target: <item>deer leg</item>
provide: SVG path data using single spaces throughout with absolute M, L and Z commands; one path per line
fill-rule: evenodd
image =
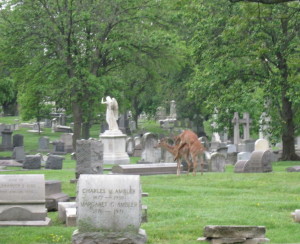
M 200 157 L 201 171 L 201 175 L 203 175 L 204 167 L 204 161 L 203 156 L 205 155 L 201 155 Z
M 193 176 L 197 175 L 196 174 L 197 168 L 197 156 L 194 156 L 193 159 Z
M 179 152 L 183 147 L 186 143 L 180 142 L 179 146 L 178 147 L 176 153 L 175 151 L 175 155 L 174 160 L 178 160 L 180 157 L 180 153 Z
M 179 158 L 177 161 L 177 176 L 180 176 L 180 170 L 181 162 Z

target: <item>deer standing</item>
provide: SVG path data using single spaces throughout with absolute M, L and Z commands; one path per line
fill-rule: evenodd
M 157 147 L 160 147 L 165 149 L 173 155 L 174 157 L 177 156 L 177 160 L 176 158 L 177 164 L 177 176 L 181 175 L 180 174 L 181 158 L 182 160 L 182 158 L 186 160 L 188 167 L 188 171 L 187 173 L 188 175 L 192 164 L 190 161 L 189 156 L 189 149 L 187 145 L 182 146 L 182 147 L 179 151 L 178 148 L 179 145 L 175 145 L 175 146 L 168 144 L 165 138 L 162 138 L 157 145 Z
M 174 160 L 177 160 L 179 157 L 179 153 L 182 148 L 187 146 L 189 150 L 189 153 L 192 159 L 193 165 L 193 175 L 196 175 L 197 166 L 198 162 L 198 157 L 200 157 L 201 171 L 201 175 L 203 174 L 203 170 L 204 164 L 203 160 L 205 149 L 201 142 L 198 139 L 198 137 L 193 131 L 189 130 L 185 130 L 178 136 L 176 140 L 176 144 L 178 145 L 177 150 L 178 150 Z

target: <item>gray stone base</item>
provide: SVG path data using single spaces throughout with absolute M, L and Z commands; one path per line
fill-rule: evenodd
M 0 221 L 0 226 L 47 226 L 51 224 L 51 219 L 47 217 L 46 217 L 44 221 L 43 220 L 35 221 Z
M 72 239 L 72 244 L 92 244 L 90 243 L 97 244 L 142 244 L 146 243 L 147 239 L 147 236 L 145 230 L 141 229 L 139 229 L 139 233 L 136 234 L 132 233 L 113 233 L 111 232 L 107 233 L 97 232 L 93 232 L 79 233 L 77 229 L 73 232 Z
M 102 141 L 103 145 L 103 163 L 106 164 L 115 164 L 119 165 L 124 164 L 128 164 L 130 163 L 130 159 L 126 151 L 126 137 L 128 137 L 119 130 L 106 130 L 104 133 L 100 134 L 100 140 Z

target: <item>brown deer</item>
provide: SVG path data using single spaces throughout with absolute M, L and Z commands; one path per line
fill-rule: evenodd
M 200 157 L 201 171 L 201 176 L 203 173 L 204 162 L 203 160 L 205 149 L 205 148 L 202 144 L 198 139 L 198 137 L 193 131 L 189 130 L 184 130 L 176 139 L 176 144 L 178 145 L 177 150 L 178 150 L 174 160 L 177 160 L 179 157 L 179 153 L 182 148 L 187 146 L 189 151 L 189 153 L 192 159 L 193 165 L 193 175 L 196 175 L 197 166 L 198 162 L 198 157 Z
M 187 175 L 188 174 L 189 174 L 190 169 L 192 165 L 192 164 L 189 158 L 189 149 L 187 145 L 182 146 L 182 147 L 179 151 L 178 148 L 179 145 L 175 145 L 175 146 L 168 144 L 167 140 L 166 138 L 162 138 L 157 145 L 157 147 L 160 147 L 165 149 L 173 155 L 174 157 L 177 156 L 177 160 L 176 158 L 177 164 L 177 176 L 181 175 L 180 174 L 181 159 L 183 158 L 187 163 L 188 167 Z

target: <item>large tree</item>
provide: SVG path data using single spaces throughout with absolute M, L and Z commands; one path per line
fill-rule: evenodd
M 199 19 L 197 23 L 198 29 L 194 34 L 194 50 L 196 65 L 194 80 L 189 84 L 192 97 L 210 108 L 211 114 L 216 107 L 220 115 L 219 120 L 220 124 L 227 122 L 229 127 L 233 111 L 250 112 L 252 117 L 257 120 L 261 112 L 265 110 L 272 118 L 272 134 L 280 134 L 283 144 L 283 160 L 290 160 L 299 159 L 295 153 L 294 141 L 297 130 L 296 123 L 299 117 L 299 100 L 295 94 L 299 87 L 299 70 L 296 65 L 300 57 L 296 47 L 299 42 L 299 13 L 298 4 L 272 5 L 259 6 L 255 5 L 237 5 L 220 7 L 220 1 L 210 1 L 209 3 L 203 2 L 200 7 L 195 6 L 194 11 L 198 11 Z
M 47 0 L 25 1 L 12 0 L 5 3 L 6 10 L 2 12 L 7 25 L 5 31 L 6 36 L 10 39 L 10 44 L 7 48 L 7 53 L 14 54 L 12 62 L 18 66 L 17 75 L 19 82 L 28 82 L 37 72 L 45 74 L 41 83 L 50 83 L 54 92 L 53 99 L 70 108 L 74 121 L 74 146 L 81 133 L 82 123 L 88 126 L 90 120 L 104 93 L 116 94 L 121 98 L 120 92 L 115 92 L 122 89 L 123 83 L 114 79 L 116 72 L 129 63 L 132 59 L 132 54 L 138 51 L 144 54 L 143 59 L 154 59 L 168 49 L 163 41 L 159 46 L 156 37 L 152 32 L 147 45 L 143 45 L 143 37 L 140 30 L 146 25 L 152 26 L 160 16 L 159 6 L 163 3 L 159 1 L 150 0 L 110 1 L 105 0 L 97 1 L 80 1 L 76 0 L 62 1 Z M 25 72 L 27 79 L 22 77 Z M 20 64 L 16 61 L 21 58 Z

